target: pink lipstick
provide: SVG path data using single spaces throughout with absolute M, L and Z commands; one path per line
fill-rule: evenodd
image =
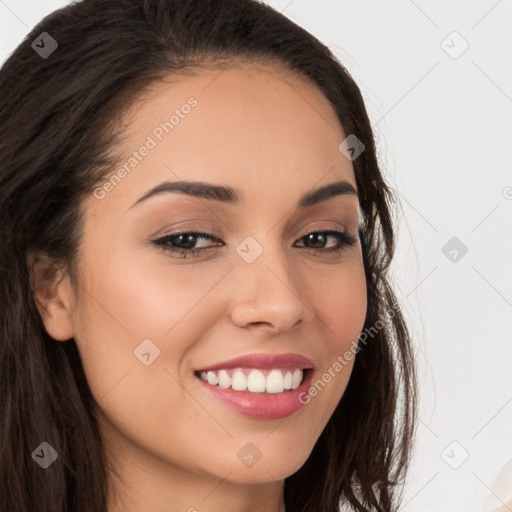
M 204 389 L 213 397 L 232 409 L 248 417 L 259 419 L 279 419 L 290 415 L 299 410 L 305 403 L 298 398 L 304 395 L 310 384 L 314 370 L 314 366 L 311 360 L 301 355 L 290 353 L 286 354 L 251 354 L 200 368 L 194 372 Z

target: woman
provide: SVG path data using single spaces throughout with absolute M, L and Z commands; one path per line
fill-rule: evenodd
M 341 505 L 357 510 L 396 511 L 411 451 L 415 425 L 416 381 L 411 341 L 386 271 L 395 251 L 391 207 L 393 197 L 379 170 L 372 131 L 359 89 L 347 71 L 317 39 L 271 8 L 253 0 L 82 0 L 45 17 L 5 63 L 0 73 L 0 122 L 1 302 L 2 440 L 0 509 L 7 511 L 246 511 L 337 511 Z

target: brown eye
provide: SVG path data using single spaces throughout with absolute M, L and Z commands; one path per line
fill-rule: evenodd
M 347 246 L 354 246 L 357 242 L 357 238 L 343 231 L 330 230 L 328 231 L 313 231 L 302 237 L 301 240 L 305 240 L 308 245 L 308 248 L 316 249 L 322 252 L 341 251 Z M 326 248 L 323 247 L 326 243 L 330 236 L 338 241 L 338 246 Z
M 196 252 L 204 252 L 216 248 L 211 246 L 207 247 L 199 248 L 194 247 L 199 239 L 204 240 L 219 240 L 216 236 L 201 232 L 187 231 L 177 231 L 179 232 L 172 233 L 154 241 L 153 244 L 161 247 L 163 250 L 172 254 L 178 254 L 185 258 L 189 255 L 194 258 Z
M 216 249 L 220 244 L 203 247 L 195 247 L 199 240 L 211 240 L 220 242 L 220 238 L 216 235 L 200 232 L 182 230 L 172 233 L 158 239 L 153 242 L 154 245 L 161 247 L 161 249 L 172 254 L 176 254 L 184 258 L 191 257 L 196 257 L 196 253 L 204 253 L 209 250 Z M 352 236 L 343 231 L 329 230 L 324 231 L 313 231 L 300 238 L 307 244 L 306 249 L 311 249 L 316 252 L 327 253 L 341 251 L 346 247 L 356 245 L 357 241 L 357 237 Z M 325 248 L 326 243 L 331 238 L 337 240 L 338 244 L 334 247 Z

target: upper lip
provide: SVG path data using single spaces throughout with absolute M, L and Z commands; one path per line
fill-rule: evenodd
M 313 362 L 309 359 L 301 355 L 292 353 L 280 354 L 267 354 L 256 353 L 242 356 L 221 362 L 205 367 L 200 368 L 196 371 L 210 371 L 222 369 L 245 367 L 262 369 L 281 368 L 289 368 L 310 369 L 314 367 Z

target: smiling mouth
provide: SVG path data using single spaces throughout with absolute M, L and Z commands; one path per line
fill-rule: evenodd
M 212 386 L 224 389 L 231 389 L 235 391 L 245 392 L 259 394 L 278 394 L 297 389 L 306 377 L 310 370 L 297 368 L 271 368 L 267 369 L 257 368 L 239 367 L 205 371 L 198 371 L 194 372 L 195 376 Z

